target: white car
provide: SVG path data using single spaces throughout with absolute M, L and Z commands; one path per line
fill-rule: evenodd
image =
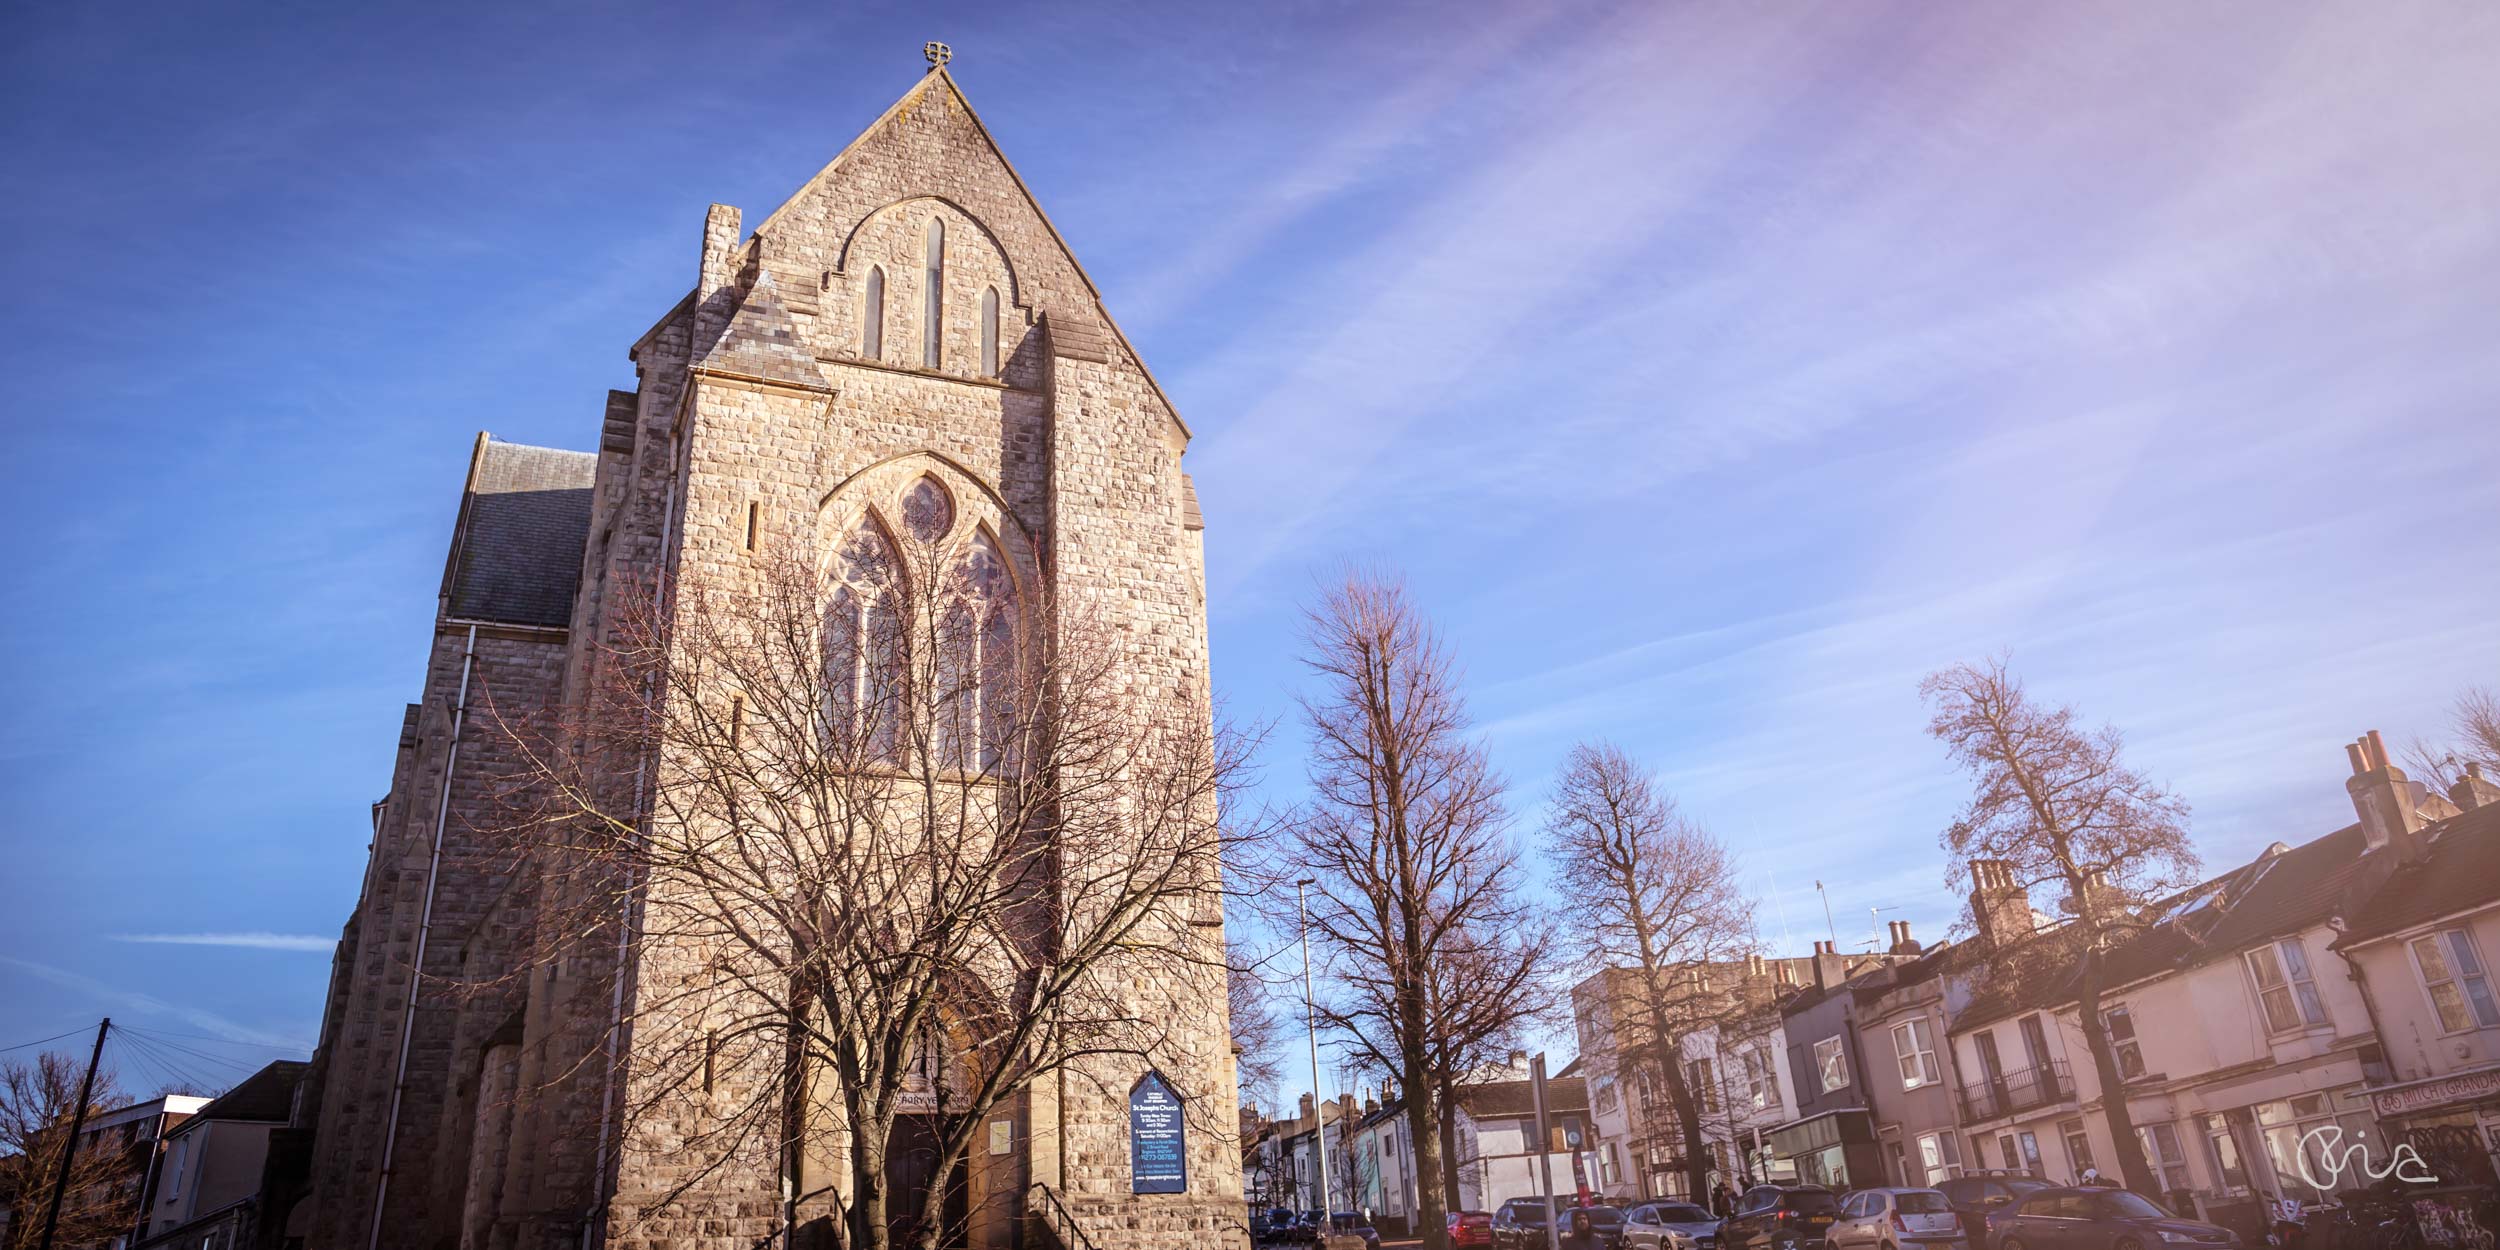
M 1720 1220 L 1698 1205 L 1680 1202 L 1664 1201 L 1632 1206 L 1626 1210 L 1622 1244 L 1625 1250 L 1716 1250 Z
M 1923 1188 L 1875 1188 L 1855 1191 L 1844 1197 L 1827 1235 L 1831 1250 L 1969 1250 L 1969 1243 L 1956 1212 L 1941 1191 Z

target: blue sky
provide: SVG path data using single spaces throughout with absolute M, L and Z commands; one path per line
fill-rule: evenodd
M 2340 742 L 2375 726 L 2397 740 L 2435 731 L 2455 689 L 2499 680 L 2500 325 L 2500 11 L 2484 6 L 1850 4 L 1821 5 L 703 6 L 14 6 L 0 20 L 0 138 L 15 193 L 0 202 L 0 362 L 17 473 L 1 507 L 19 551 L 0 649 L 0 1047 L 112 1015 L 237 1047 L 310 1041 L 404 702 L 415 692 L 448 528 L 472 434 L 587 448 L 630 341 L 690 285 L 708 202 L 763 216 L 914 80 L 922 39 L 952 41 L 959 78 L 1199 434 L 1188 456 L 1207 511 L 1217 685 L 1240 716 L 1288 708 L 1295 603 L 1340 559 L 1400 566 L 1454 641 L 1526 830 L 1555 763 L 1578 737 L 1611 737 L 1663 771 L 1689 811 L 1741 847 L 1776 948 L 1822 937 L 1821 877 L 1846 945 L 1868 936 L 1872 906 L 1940 937 L 1955 917 L 1936 842 L 1961 786 L 1922 729 L 1915 682 L 1936 665 L 2008 648 L 2037 691 L 2128 730 L 2133 761 L 2181 790 L 2214 865 L 2348 822 Z M 1280 794 L 1298 773 L 1286 732 L 1270 765 Z

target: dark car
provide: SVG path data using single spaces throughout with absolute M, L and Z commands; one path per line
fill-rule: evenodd
M 2140 1195 L 2120 1189 L 2053 1187 L 2034 1190 L 1990 1217 L 1990 1238 L 2000 1250 L 2189 1250 L 2236 1250 L 2238 1237 L 2222 1226 L 2179 1217 Z
M 1494 1212 L 1491 1224 L 1491 1244 L 1494 1250 L 1540 1250 L 1547 1245 L 1546 1230 L 1548 1211 L 1546 1200 L 1538 1198 L 1520 1198 L 1505 1202 Z
M 1829 1231 L 1837 1213 L 1838 1200 L 1831 1190 L 1822 1186 L 1765 1184 L 1754 1187 L 1740 1198 L 1735 1212 L 1720 1223 L 1719 1250 L 1825 1250 Z
M 1566 1202 L 1560 1214 L 1560 1231 L 1566 1234 L 1572 1232 L 1581 1217 L 1586 1216 L 1591 1231 L 1602 1245 L 1610 1250 L 1623 1246 L 1626 1226 L 1625 1214 L 1620 1208 L 1598 1205 L 1575 1207 Z
M 1989 1218 L 1995 1213 L 2028 1194 L 2053 1187 L 2049 1182 L 2026 1173 L 2008 1172 L 1973 1172 L 1943 1180 L 1932 1187 L 1944 1195 L 1954 1210 L 1971 1244 L 1971 1250 L 1990 1250 Z
M 1381 1243 L 1379 1235 L 1368 1217 L 1358 1212 L 1335 1212 L 1329 1216 L 1335 1234 L 1357 1236 L 1363 1239 L 1366 1250 L 1379 1250 Z

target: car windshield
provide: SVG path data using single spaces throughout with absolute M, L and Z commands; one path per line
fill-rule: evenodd
M 1593 1206 L 1584 1209 L 1593 1221 L 1603 1223 L 1621 1223 L 1624 1215 L 1619 1209 L 1606 1206 Z
M 1787 1195 L 1784 1204 L 1788 1209 L 1810 1215 L 1829 1214 L 1836 1208 L 1835 1198 L 1828 1190 L 1796 1190 Z
M 1909 1214 L 1940 1214 L 1951 1210 L 1950 1204 L 1941 1193 L 1930 1191 L 1911 1191 L 1898 1194 L 1895 1200 L 1898 1211 Z
M 1713 1217 L 1697 1206 L 1678 1204 L 1655 1207 L 1656 1218 L 1663 1223 L 1693 1223 L 1710 1221 Z
M 2107 1216 L 2118 1218 L 2172 1218 L 2170 1213 L 2158 1205 L 2132 1192 L 2120 1190 L 2100 1195 L 2098 1200 Z
M 2013 1195 L 2018 1198 L 2023 1195 L 2052 1187 L 2047 1181 L 2024 1178 L 2012 1178 L 1999 1182 Z

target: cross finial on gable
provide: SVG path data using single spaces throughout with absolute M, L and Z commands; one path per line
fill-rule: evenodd
M 924 56 L 932 72 L 945 66 L 951 61 L 951 48 L 943 42 L 930 41 L 924 44 Z

